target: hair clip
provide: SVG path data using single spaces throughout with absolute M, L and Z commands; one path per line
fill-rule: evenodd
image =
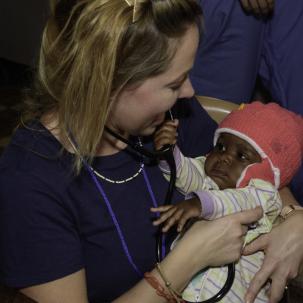
M 137 21 L 139 17 L 139 15 L 140 5 L 145 2 L 148 2 L 145 0 L 124 0 L 127 4 L 129 6 L 133 6 L 133 14 L 132 21 L 133 23 Z

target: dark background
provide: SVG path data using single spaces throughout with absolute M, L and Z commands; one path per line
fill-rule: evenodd
M 23 89 L 31 84 L 32 80 L 32 76 L 38 59 L 39 49 L 43 28 L 48 15 L 48 0 L 0 0 L 0 153 L 9 140 L 10 135 L 14 128 L 18 123 L 20 112 L 22 108 Z

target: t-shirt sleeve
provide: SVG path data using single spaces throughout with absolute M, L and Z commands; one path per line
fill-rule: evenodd
M 11 172 L 5 174 L 5 181 L 0 179 L 0 184 L 5 184 L 5 188 L 1 187 L 0 194 L 0 277 L 2 283 L 12 287 L 22 288 L 47 282 L 60 278 L 75 272 L 83 268 L 83 259 L 80 242 L 79 235 L 77 231 L 75 220 L 62 203 L 59 195 L 54 188 L 50 188 L 47 182 L 40 177 L 26 174 L 22 172 Z
M 207 154 L 211 149 L 213 145 L 213 136 L 217 126 L 216 122 L 211 118 L 196 99 L 195 97 L 190 99 L 184 99 L 178 100 L 173 112 L 174 117 L 179 119 L 180 121 L 178 129 L 178 145 L 183 154 L 188 157 L 194 157 L 203 156 Z

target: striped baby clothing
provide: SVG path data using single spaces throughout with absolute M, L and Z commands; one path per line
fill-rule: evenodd
M 281 199 L 277 190 L 271 183 L 258 179 L 251 179 L 247 187 L 241 188 L 220 190 L 215 182 L 205 174 L 204 165 L 206 157 L 190 158 L 184 157 L 177 145 L 174 150 L 174 157 L 176 162 L 177 174 L 176 187 L 184 194 L 188 196 L 194 195 L 198 196 L 201 202 L 202 210 L 201 219 L 213 220 L 224 216 L 260 206 L 263 208 L 263 217 L 257 222 L 256 227 L 249 230 L 245 238 L 245 244 L 249 243 L 261 234 L 267 233 L 271 230 L 273 223 L 281 211 L 282 205 Z M 197 302 L 205 300 L 216 294 L 223 286 L 227 277 L 227 266 L 208 268 L 198 273 L 190 282 L 183 292 L 183 299 L 192 302 Z M 231 303 L 244 302 L 244 296 L 251 280 L 261 267 L 264 256 L 264 252 L 258 252 L 248 256 L 241 256 L 240 260 L 236 263 L 236 268 L 235 279 L 232 287 L 228 293 L 224 296 L 220 302 L 227 302 Z M 268 302 L 265 285 L 261 290 L 254 302 Z M 160 167 L 165 177 L 169 178 L 169 170 L 166 162 L 161 162 Z

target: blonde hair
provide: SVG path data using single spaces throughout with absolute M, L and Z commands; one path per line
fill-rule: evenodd
M 162 73 L 168 68 L 178 45 L 171 42 L 183 37 L 188 25 L 200 23 L 201 9 L 195 0 L 152 0 L 146 1 L 141 5 L 137 22 L 132 22 L 133 8 L 124 0 L 52 0 L 51 5 L 51 15 L 46 25 L 43 35 L 37 79 L 36 96 L 28 102 L 29 106 L 24 116 L 26 121 L 35 118 L 40 118 L 44 113 L 53 111 L 58 113 L 59 123 L 58 127 L 62 136 L 66 138 L 70 132 L 77 143 L 78 154 L 76 158 L 76 166 L 80 171 L 82 155 L 92 160 L 102 135 L 113 97 L 126 86 L 134 85 L 143 81 L 148 78 Z

